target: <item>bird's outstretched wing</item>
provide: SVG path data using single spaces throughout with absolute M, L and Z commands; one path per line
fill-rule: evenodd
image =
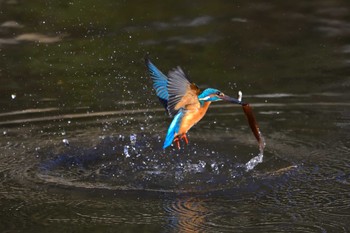
M 168 96 L 168 104 L 167 108 L 170 115 L 175 116 L 181 108 L 188 110 L 199 108 L 200 104 L 198 99 L 198 95 L 200 92 L 199 88 L 195 84 L 190 82 L 181 68 L 177 67 L 168 73 L 168 82 L 167 86 Z
M 147 58 L 146 57 L 145 62 L 151 77 L 153 81 L 153 86 L 160 101 L 167 111 L 169 96 L 167 86 L 168 81 L 166 76 Z

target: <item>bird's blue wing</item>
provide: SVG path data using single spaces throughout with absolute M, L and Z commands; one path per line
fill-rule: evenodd
M 184 116 L 185 112 L 183 109 L 180 109 L 177 114 L 176 114 L 169 127 L 167 133 L 163 146 L 163 149 L 171 145 L 174 139 L 175 134 L 179 132 L 179 130 L 183 116 Z
M 146 58 L 145 62 L 151 77 L 153 81 L 153 86 L 159 99 L 165 108 L 167 109 L 169 96 L 167 86 L 168 81 L 166 76 L 147 58 Z

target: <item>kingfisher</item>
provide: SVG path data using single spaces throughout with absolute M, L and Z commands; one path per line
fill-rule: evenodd
M 215 102 L 223 100 L 242 105 L 241 100 L 230 97 L 218 90 L 213 88 L 208 88 L 202 91 L 198 87 L 195 83 L 191 82 L 184 72 L 179 66 L 169 71 L 168 76 L 164 75 L 146 56 L 145 62 L 153 82 L 153 86 L 159 99 L 166 111 L 173 119 L 168 129 L 163 146 L 163 149 L 167 148 L 174 142 L 179 150 L 180 148 L 180 140 L 183 140 L 187 145 L 188 143 L 187 132 L 197 123 L 203 118 L 206 113 L 211 102 Z

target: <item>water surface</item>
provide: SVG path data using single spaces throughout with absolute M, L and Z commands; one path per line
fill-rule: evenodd
M 350 137 L 349 68 L 350 6 L 347 1 L 319 1 L 288 3 L 276 1 L 261 2 L 192 1 L 170 2 L 129 2 L 104 0 L 97 3 L 92 1 L 32 1 L 28 2 L 0 1 L 0 199 L 0 228 L 2 232 L 182 232 L 349 232 L 350 212 Z M 179 150 L 172 148 L 161 150 L 169 120 L 152 91 L 152 84 L 143 63 L 143 57 L 148 53 L 158 67 L 165 72 L 179 64 L 201 88 L 214 87 L 234 97 L 240 89 L 245 101 L 251 103 L 266 141 L 263 162 L 248 171 L 246 164 L 260 152 L 241 108 L 225 103 L 214 103 L 203 120 L 189 132 L 190 144 Z

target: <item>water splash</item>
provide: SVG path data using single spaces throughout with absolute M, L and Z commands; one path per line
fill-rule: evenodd
M 128 158 L 130 157 L 129 151 L 129 147 L 130 146 L 126 145 L 124 147 L 123 153 L 124 152 L 125 157 Z
M 263 162 L 263 153 L 259 153 L 258 156 L 256 156 L 254 157 L 245 164 L 246 171 L 249 171 L 255 168 L 256 164 L 257 166 L 258 164 Z
M 137 140 L 137 135 L 135 134 L 130 134 L 130 141 L 131 145 L 135 145 Z
M 130 155 L 129 150 L 130 148 L 131 152 L 136 151 L 135 144 L 136 146 L 137 139 L 137 135 L 135 134 L 130 134 L 129 138 L 130 140 L 130 145 L 124 145 L 124 147 L 123 151 L 126 158 L 127 158 L 131 157 L 131 153 Z
M 259 153 L 258 155 L 254 157 L 245 164 L 246 171 L 249 171 L 255 168 L 258 164 L 263 162 L 263 159 L 264 149 L 266 145 L 265 140 L 260 130 L 258 130 L 259 138 Z

